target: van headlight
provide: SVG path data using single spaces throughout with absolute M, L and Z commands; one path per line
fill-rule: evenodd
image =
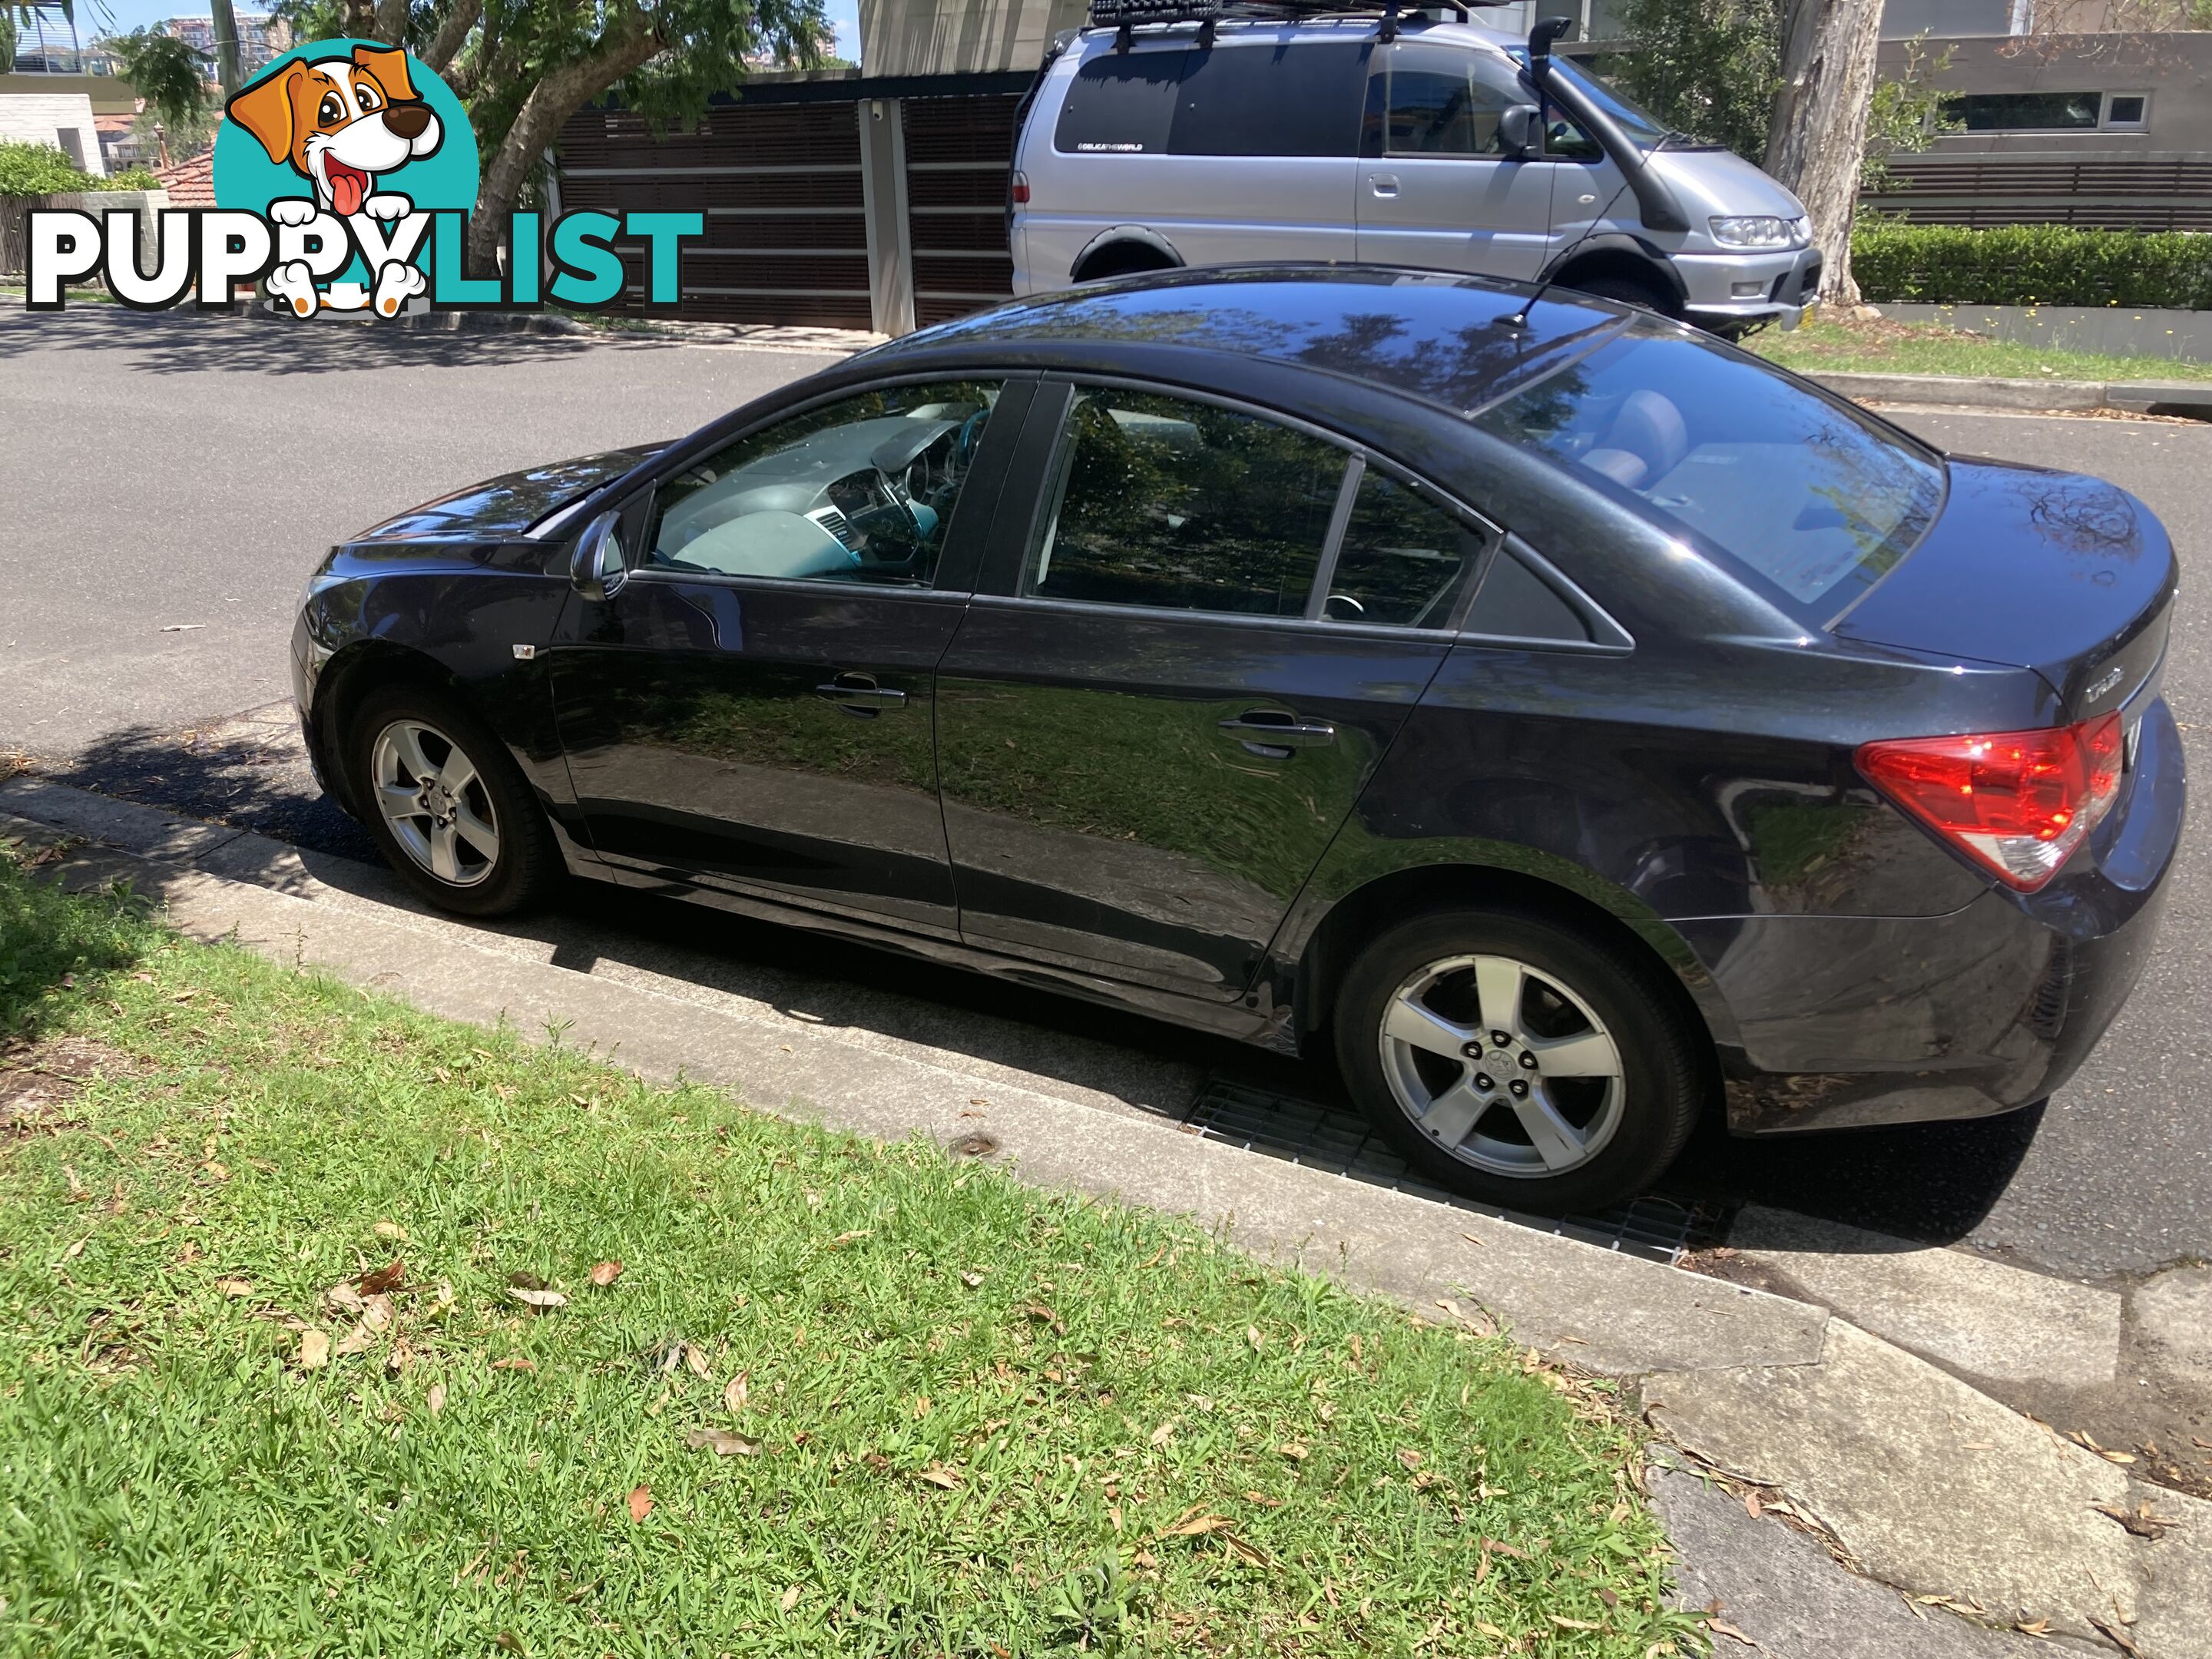
M 1792 222 L 1778 216 L 1714 216 L 1709 219 L 1710 232 L 1715 242 L 1723 246 L 1747 249 L 1785 248 L 1794 240 Z

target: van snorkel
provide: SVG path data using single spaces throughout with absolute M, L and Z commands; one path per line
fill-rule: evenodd
M 1621 172 L 1638 204 L 1642 223 L 1650 230 L 1686 233 L 1691 224 L 1669 185 L 1649 167 L 1646 155 L 1631 142 L 1607 112 L 1595 104 L 1570 78 L 1553 75 L 1552 46 L 1573 23 L 1569 17 L 1554 16 L 1542 19 L 1533 27 L 1528 39 L 1528 75 L 1541 95 L 1559 104 L 1581 130 L 1595 141 Z

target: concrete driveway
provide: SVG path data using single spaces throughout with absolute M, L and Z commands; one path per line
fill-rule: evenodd
M 360 833 L 312 795 L 287 734 L 283 647 L 300 581 L 328 543 L 378 516 L 492 472 L 525 463 L 675 434 L 830 359 L 627 339 L 419 335 L 180 315 L 131 316 L 92 306 L 52 319 L 0 311 L 0 497 L 9 503 L 0 556 L 9 599 L 0 629 L 0 747 L 29 751 L 48 775 L 256 827 L 331 851 L 366 852 Z M 2209 1046 L 2201 1012 L 2212 1003 L 2212 860 L 2201 832 L 2187 840 L 2158 956 L 2134 1000 L 2081 1076 L 2036 1117 L 1781 1143 L 1701 1139 L 1676 1173 L 1681 1191 L 1847 1221 L 1882 1238 L 1961 1243 L 2051 1275 L 2117 1282 L 2187 1258 L 2212 1258 L 2212 1142 L 2198 1095 Z M 1209 1074 L 1328 1095 L 1328 1077 L 1186 1033 L 957 976 L 922 975 L 909 964 L 721 917 L 586 895 L 558 929 L 564 966 L 604 962 L 707 981 L 775 1011 L 1048 1079 L 1074 1097 L 1180 1111 Z M 1911 411 L 1898 417 L 1947 447 L 2086 470 L 2123 483 L 2158 511 L 2187 556 L 2212 542 L 2212 427 Z M 2212 711 L 2212 624 L 2192 592 L 2176 630 L 2166 685 L 2201 779 Z

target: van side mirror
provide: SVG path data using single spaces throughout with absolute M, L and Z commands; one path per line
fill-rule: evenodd
M 1498 131 L 1501 155 L 1506 159 L 1528 159 L 1539 149 L 1540 135 L 1540 111 L 1536 105 L 1517 104 L 1507 107 L 1500 114 Z
M 571 573 L 573 586 L 587 600 L 602 603 L 611 599 L 626 581 L 627 568 L 619 536 L 619 510 L 610 509 L 596 516 L 585 528 L 572 555 Z

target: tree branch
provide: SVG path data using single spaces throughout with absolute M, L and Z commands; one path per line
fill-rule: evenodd
M 372 37 L 389 46 L 402 46 L 410 10 L 409 0 L 375 0 Z
M 431 71 L 441 73 L 458 53 L 482 13 L 482 0 L 457 0 L 420 59 Z
M 489 275 L 495 267 L 496 249 L 514 202 L 531 171 L 568 121 L 586 101 L 604 93 L 664 49 L 656 27 L 639 18 L 635 31 L 610 37 L 593 52 L 547 73 L 529 93 L 483 175 L 477 210 L 470 225 L 466 264 L 472 275 Z

